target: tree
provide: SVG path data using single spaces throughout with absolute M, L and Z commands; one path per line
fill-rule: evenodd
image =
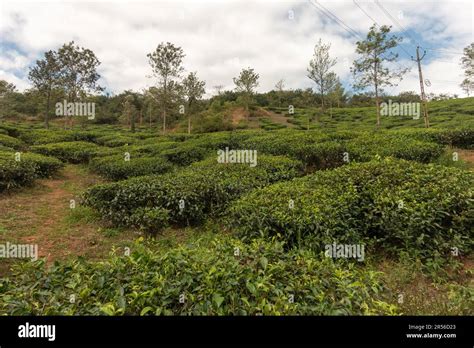
M 313 57 L 310 61 L 310 64 L 307 70 L 309 78 L 314 81 L 318 88 L 321 100 L 321 106 L 323 110 L 325 106 L 324 100 L 324 96 L 333 89 L 337 81 L 337 77 L 335 73 L 330 71 L 332 67 L 336 64 L 337 60 L 335 59 L 331 59 L 329 55 L 330 44 L 323 44 L 320 38 L 318 42 L 315 46 Z
M 44 54 L 44 59 L 36 61 L 36 65 L 30 69 L 28 77 L 35 89 L 39 91 L 46 99 L 45 118 L 44 117 L 45 128 L 49 129 L 49 118 L 51 101 L 51 97 L 54 89 L 59 88 L 61 84 L 61 71 L 58 59 L 58 53 L 50 50 Z
M 15 93 L 16 89 L 15 85 L 4 80 L 0 80 L 0 118 L 7 115 L 11 111 L 12 107 L 11 102 L 11 96 Z
M 392 27 L 386 26 L 381 26 L 378 30 L 375 24 L 370 29 L 365 40 L 356 42 L 356 53 L 360 55 L 360 58 L 354 61 L 351 70 L 355 80 L 354 89 L 363 89 L 373 85 L 375 94 L 377 119 L 377 127 L 380 127 L 380 103 L 379 96 L 382 91 L 382 86 L 394 86 L 397 85 L 391 81 L 394 79 L 402 80 L 403 74 L 409 69 L 391 70 L 383 64 L 386 62 L 393 62 L 398 58 L 398 54 L 390 51 L 397 46 L 401 39 L 395 36 L 388 36 Z
M 60 84 L 69 102 L 73 102 L 86 96 L 88 92 L 101 91 L 104 89 L 97 84 L 100 76 L 97 72 L 97 67 L 101 64 L 92 50 L 77 46 L 72 41 L 62 46 L 58 51 L 57 56 L 60 72 Z M 68 119 L 66 116 L 66 125 Z
M 464 70 L 465 79 L 463 81 L 460 86 L 466 93 L 468 97 L 471 91 L 474 91 L 474 43 L 471 43 L 470 45 L 464 48 L 464 52 L 461 61 L 461 65 Z
M 330 107 L 332 107 L 336 104 L 338 108 L 339 107 L 347 101 L 347 96 L 345 90 L 340 81 L 339 78 L 336 78 L 336 81 L 333 87 L 327 95 L 327 99 L 329 100 Z
M 132 92 L 126 91 L 127 95 L 125 96 L 125 100 L 123 104 L 123 112 L 126 117 L 128 122 L 130 125 L 130 129 L 132 133 L 135 132 L 135 118 L 137 111 L 137 109 L 135 103 L 136 102 L 134 96 L 134 95 L 130 93 Z
M 281 79 L 276 83 L 275 88 L 276 89 L 279 101 L 279 105 L 281 108 L 282 102 L 283 93 L 284 89 L 284 81 L 285 80 Z
M 160 90 L 158 97 L 162 107 L 163 129 L 163 135 L 166 131 L 166 122 L 167 108 L 169 107 L 171 96 L 171 88 L 170 84 L 180 78 L 181 74 L 184 70 L 182 66 L 182 61 L 185 56 L 181 47 L 177 47 L 168 42 L 166 43 L 160 43 L 156 49 L 151 53 L 147 54 L 147 56 L 154 75 L 158 81 L 158 86 Z
M 182 82 L 183 94 L 187 104 L 188 122 L 188 134 L 192 133 L 191 132 L 191 117 L 193 113 L 197 103 L 202 97 L 205 93 L 205 82 L 199 80 L 195 72 L 191 72 Z
M 245 105 L 245 109 L 247 112 L 247 121 L 249 116 L 249 105 L 251 101 L 252 97 L 255 92 L 255 88 L 259 86 L 258 80 L 259 78 L 259 74 L 255 73 L 253 68 L 248 68 L 242 70 L 237 78 L 233 78 L 233 81 L 236 86 L 236 91 L 242 94 Z

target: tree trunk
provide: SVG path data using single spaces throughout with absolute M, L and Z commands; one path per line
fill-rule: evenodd
M 188 134 L 191 134 L 191 117 L 189 114 L 188 119 Z
M 376 82 L 375 87 L 376 105 L 377 124 L 378 129 L 380 126 L 380 109 L 378 93 L 378 86 Z
M 377 128 L 380 128 L 380 106 L 378 94 L 378 88 L 377 69 L 377 64 L 375 61 L 374 70 L 374 78 L 375 90 L 376 106 L 377 124 Z
M 45 117 L 45 128 L 48 129 L 49 129 L 49 117 L 50 103 L 50 99 L 51 93 L 52 92 L 48 91 L 47 98 L 47 103 Z

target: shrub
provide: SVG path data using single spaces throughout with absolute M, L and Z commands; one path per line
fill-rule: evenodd
M 91 160 L 90 167 L 93 171 L 111 180 L 123 180 L 132 177 L 153 174 L 159 174 L 167 172 L 171 170 L 172 166 L 167 160 L 160 157 L 136 157 L 131 156 L 129 161 L 125 161 L 125 157 L 122 155 L 113 155 L 115 156 L 98 157 Z
M 388 160 L 345 166 L 334 170 L 321 172 L 302 178 L 269 186 L 252 192 L 233 203 L 229 209 L 228 224 L 244 238 L 279 236 L 291 244 L 306 244 L 323 251 L 324 245 L 336 242 L 343 244 L 367 243 L 375 249 L 382 249 L 394 253 L 405 251 L 427 257 L 437 253 L 448 255 L 454 246 L 463 254 L 472 251 L 472 228 L 474 221 L 472 190 L 474 186 L 474 173 L 442 166 L 418 164 L 401 160 L 387 159 Z M 290 199 L 295 202 L 292 210 L 289 205 Z
M 102 216 L 119 225 L 136 225 L 136 219 L 131 217 L 136 209 L 141 207 L 160 208 L 169 210 L 169 222 L 181 225 L 199 223 L 203 221 L 207 216 L 219 214 L 228 203 L 242 194 L 255 188 L 264 186 L 280 180 L 287 180 L 299 175 L 301 168 L 300 162 L 283 157 L 259 156 L 257 166 L 252 168 L 247 164 L 219 164 L 214 157 L 192 165 L 176 173 L 169 173 L 157 176 L 134 178 L 117 183 L 96 186 L 88 190 L 84 195 L 85 203 L 100 212 Z
M 7 135 L 1 134 L 0 135 L 0 145 L 6 147 L 16 149 L 22 149 L 25 145 L 23 142 L 18 139 L 15 138 Z
M 136 143 L 137 141 L 136 139 L 131 137 L 125 136 L 119 133 L 115 134 L 111 134 L 96 138 L 95 141 L 97 144 L 109 147 L 117 147 L 125 145 L 130 145 Z
M 161 151 L 161 155 L 165 158 L 176 165 L 187 166 L 192 163 L 202 160 L 211 152 L 201 147 L 196 146 L 193 144 L 188 144 L 185 142 L 177 147 Z
M 15 154 L 14 152 L 6 152 L 0 151 L 0 191 L 8 189 L 31 185 L 36 178 L 42 178 L 49 177 L 62 167 L 62 163 L 56 159 L 36 154 L 28 153 L 21 153 L 20 161 L 16 161 Z
M 351 160 L 360 161 L 369 161 L 373 159 L 377 156 L 384 157 L 394 157 L 402 159 L 418 161 L 418 162 L 427 163 L 440 157 L 444 150 L 442 145 L 431 142 L 416 140 L 404 137 L 400 137 L 390 134 L 366 133 L 354 139 L 349 140 L 345 142 L 346 151 L 348 152 Z
M 46 178 L 50 177 L 54 174 L 65 165 L 62 162 L 55 158 L 33 153 L 23 153 L 21 156 L 22 161 L 28 161 L 33 163 L 35 168 L 35 177 L 40 178 Z
M 86 163 L 92 158 L 100 155 L 106 154 L 108 150 L 104 148 L 92 143 L 84 142 L 76 141 L 78 142 L 66 142 L 32 146 L 31 149 L 34 152 L 40 153 L 46 155 L 52 156 L 64 161 L 72 163 Z
M 356 315 L 397 314 L 396 307 L 382 301 L 380 293 L 384 289 L 378 273 L 357 269 L 351 265 L 342 267 L 328 258 L 319 259 L 314 253 L 299 250 L 285 251 L 280 244 L 259 240 L 247 245 L 238 240 L 223 236 L 212 238 L 204 238 L 193 241 L 191 245 L 181 245 L 170 248 L 154 250 L 138 242 L 133 247 L 130 257 L 112 255 L 106 262 L 95 262 L 78 259 L 54 264 L 47 270 L 44 261 L 31 262 L 15 265 L 13 277 L 0 280 L 0 314 L 5 315 L 259 315 Z M 77 298 L 72 304 L 69 299 L 72 294 Z M 240 255 L 234 256 L 235 247 L 239 249 Z M 180 297 L 184 293 L 184 303 L 180 303 Z
M 35 167 L 33 162 L 27 161 L 15 161 L 15 154 L 12 152 L 0 152 L 0 191 L 30 185 L 32 184 L 35 178 Z

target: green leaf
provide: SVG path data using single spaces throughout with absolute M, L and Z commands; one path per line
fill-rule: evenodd
M 213 296 L 213 301 L 217 306 L 219 308 L 224 300 L 224 297 L 219 294 L 220 293 L 215 293 Z

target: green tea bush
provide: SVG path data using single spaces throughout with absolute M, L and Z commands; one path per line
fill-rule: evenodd
M 448 145 L 463 148 L 470 149 L 474 148 L 474 129 L 470 128 L 448 129 L 431 128 L 427 129 L 409 129 L 397 130 L 394 134 L 402 138 L 411 138 L 426 141 L 432 141 L 444 145 Z
M 116 133 L 118 134 L 111 134 L 96 138 L 94 142 L 100 145 L 110 147 L 117 147 L 125 145 L 131 145 L 137 142 L 137 139 L 131 137 L 125 136 L 118 132 Z
M 349 156 L 350 160 L 360 161 L 358 162 L 370 161 L 378 156 L 383 157 L 391 157 L 427 163 L 440 157 L 444 150 L 444 146 L 432 142 L 422 141 L 404 137 L 400 137 L 390 134 L 366 133 L 356 138 L 346 141 L 344 145 Z
M 193 144 L 188 144 L 185 142 L 174 148 L 164 150 L 159 154 L 174 164 L 182 166 L 187 166 L 192 163 L 202 160 L 210 154 L 210 151 L 204 148 L 196 146 Z
M 20 131 L 19 138 L 26 143 L 33 145 L 39 145 L 53 143 L 71 141 L 73 140 L 72 131 L 63 130 L 41 129 L 26 129 Z
M 301 171 L 301 162 L 283 157 L 259 156 L 257 167 L 251 167 L 247 164 L 219 164 L 215 158 L 196 163 L 178 172 L 146 177 L 134 178 L 116 183 L 95 186 L 84 193 L 84 203 L 95 209 L 105 218 L 116 224 L 138 226 L 135 210 L 143 207 L 158 208 L 169 210 L 169 223 L 183 225 L 201 223 L 206 217 L 221 213 L 228 203 L 242 194 L 256 188 L 261 187 L 280 180 L 287 180 L 299 175 Z
M 46 156 L 38 154 L 32 153 L 21 153 L 21 161 L 27 161 L 33 163 L 35 170 L 35 178 L 49 178 L 65 165 L 59 160 L 53 157 Z
M 378 272 L 360 270 L 352 265 L 342 267 L 328 258 L 322 259 L 310 251 L 294 250 L 288 252 L 278 243 L 260 240 L 247 244 L 227 236 L 199 239 L 188 245 L 180 245 L 170 248 L 154 250 L 138 242 L 132 246 L 132 254 L 128 257 L 113 255 L 104 262 L 95 262 L 78 259 L 54 264 L 47 270 L 44 260 L 14 265 L 13 277 L 0 279 L 0 315 L 6 315 L 340 315 L 389 315 L 398 314 L 396 306 L 384 302 L 381 296 L 384 288 Z M 75 301 L 71 303 L 70 296 L 75 294 Z M 238 256 L 234 255 L 236 248 L 240 251 Z
M 312 175 L 273 185 L 251 192 L 233 203 L 229 208 L 228 225 L 245 238 L 279 236 L 290 244 L 306 244 L 319 250 L 324 250 L 324 245 L 336 242 L 343 244 L 355 244 L 366 243 L 376 250 L 386 250 L 395 254 L 401 251 L 408 251 L 421 257 L 431 257 L 437 254 L 450 255 L 452 248 L 457 248 L 462 255 L 472 251 L 473 242 L 472 235 L 474 223 L 474 200 L 471 193 L 474 183 L 474 174 L 467 171 L 435 165 L 427 165 L 401 160 L 387 159 L 380 161 L 344 166 L 334 170 L 318 172 Z M 293 199 L 293 209 L 289 206 Z
M 2 134 L 0 134 L 0 145 L 11 148 L 16 149 L 21 149 L 25 147 L 25 144 L 20 140 L 10 136 Z
M 90 167 L 93 171 L 108 179 L 117 181 L 133 177 L 154 174 L 159 174 L 167 172 L 173 168 L 172 164 L 165 159 L 160 157 L 136 157 L 131 156 L 129 161 L 125 161 L 125 157 L 122 155 L 115 155 L 113 156 L 98 157 L 91 160 Z
M 77 141 L 78 142 L 66 142 L 32 146 L 31 151 L 46 155 L 55 157 L 63 161 L 73 163 L 87 163 L 92 158 L 101 155 L 107 154 L 108 150 L 93 143 Z
M 16 188 L 33 184 L 34 179 L 49 177 L 60 169 L 64 165 L 59 160 L 50 157 L 29 153 L 21 153 L 20 160 L 16 162 L 15 153 L 13 152 L 8 152 L 0 151 L 0 191 L 8 189 Z

